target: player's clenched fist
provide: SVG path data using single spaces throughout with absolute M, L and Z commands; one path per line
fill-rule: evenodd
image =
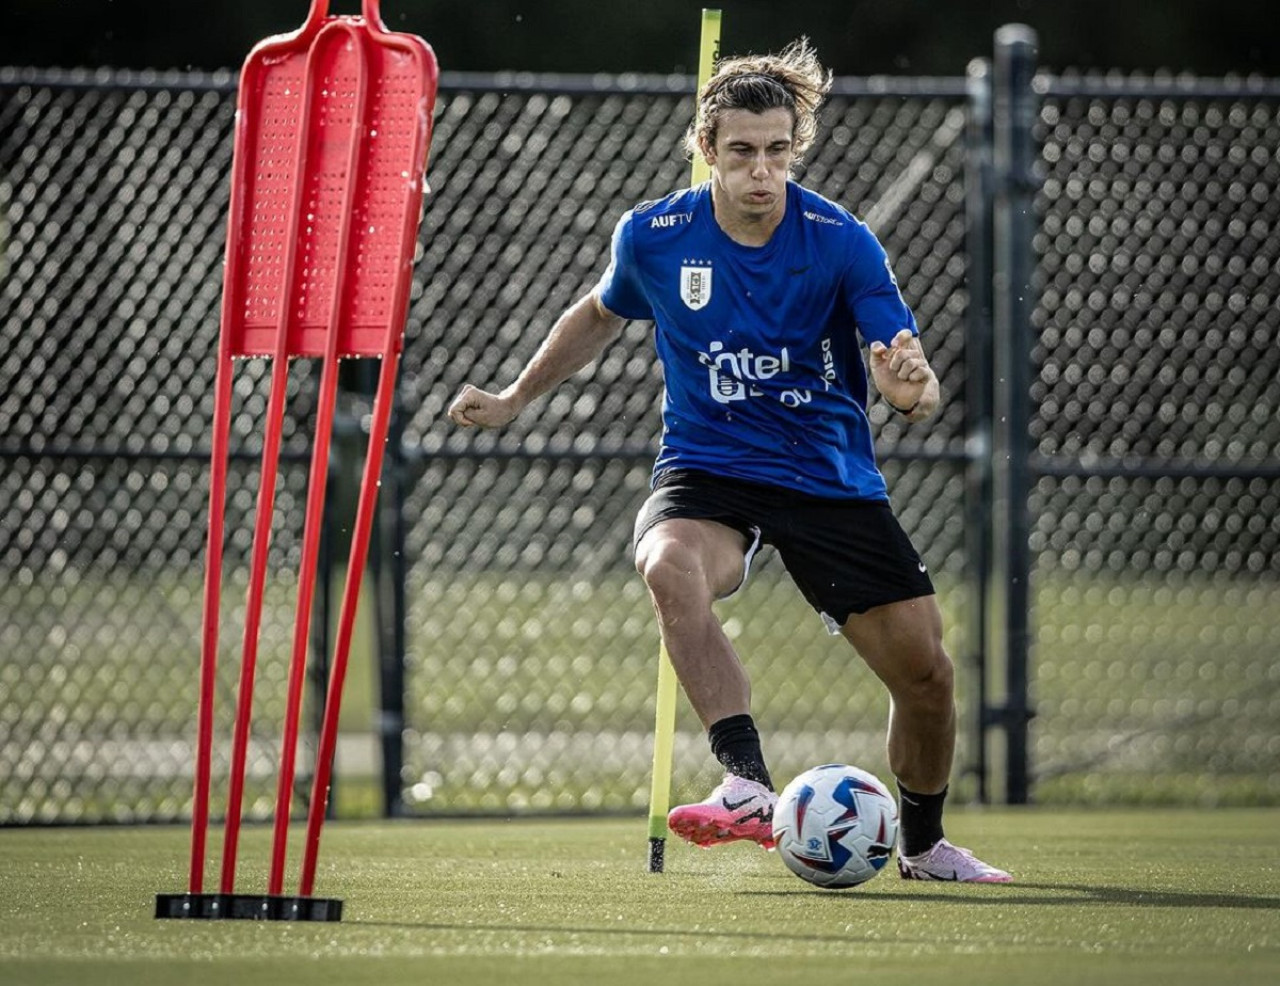
M 486 428 L 498 428 L 510 423 L 517 415 L 520 409 L 515 400 L 502 394 L 493 394 L 479 389 L 471 385 L 466 385 L 448 408 L 448 417 L 457 424 L 464 427 L 476 426 Z

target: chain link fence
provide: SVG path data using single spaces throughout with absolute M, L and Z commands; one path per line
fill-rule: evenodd
M 605 356 L 502 432 L 475 435 L 450 428 L 442 412 L 463 381 L 497 387 L 518 373 L 560 311 L 596 281 L 621 211 L 687 183 L 679 142 L 690 113 L 689 80 L 544 80 L 447 76 L 440 95 L 424 221 L 382 515 L 404 538 L 384 545 L 406 598 L 403 712 L 375 712 L 390 606 L 367 596 L 344 711 L 339 794 L 375 771 L 374 733 L 404 744 L 392 808 L 408 814 L 533 811 L 635 811 L 647 804 L 657 653 L 656 625 L 629 556 L 631 521 L 645 495 L 658 434 L 661 382 L 646 324 L 631 324 Z M 1280 801 L 1277 528 L 1279 479 L 1269 474 L 1164 474 L 1161 462 L 1274 463 L 1277 453 L 1277 113 L 1274 99 L 1047 92 L 1042 103 L 1033 437 L 1040 480 L 1033 490 L 1035 755 L 1039 799 Z M 207 496 L 207 455 L 235 89 L 230 78 L 6 73 L 0 83 L 0 823 L 175 820 L 189 813 Z M 966 241 L 966 88 L 963 80 L 839 80 L 801 179 L 865 217 L 885 243 L 943 385 L 947 407 L 929 426 L 906 427 L 876 404 L 870 410 L 895 508 L 936 574 L 967 720 L 982 721 L 968 575 L 966 354 L 970 261 Z M 745 590 L 720 610 L 754 677 L 758 713 L 775 777 L 838 758 L 883 772 L 884 691 L 843 642 L 831 640 L 767 553 Z M 292 366 L 285 448 L 264 615 L 246 818 L 266 818 L 273 800 L 317 373 L 300 360 Z M 237 366 L 218 704 L 219 737 L 230 735 L 268 364 L 250 359 Z M 719 774 L 695 718 L 681 703 L 673 795 L 700 797 Z M 339 448 L 353 450 L 367 406 L 358 363 L 347 373 Z M 357 462 L 338 466 L 332 537 L 340 543 Z M 973 796 L 973 729 L 962 741 L 958 795 Z M 215 777 L 226 772 L 225 742 L 216 749 Z
M 435 135 L 424 267 L 428 272 L 415 314 L 430 331 L 411 333 L 406 350 L 405 443 L 413 458 L 407 501 L 410 617 L 405 810 L 581 809 L 634 810 L 647 805 L 658 640 L 650 603 L 629 559 L 632 520 L 645 496 L 659 435 L 662 382 L 646 323 L 632 323 L 602 359 L 501 432 L 476 435 L 452 428 L 442 412 L 464 381 L 497 389 L 515 377 L 560 311 L 595 284 L 607 261 L 611 228 L 625 209 L 687 183 L 688 167 L 679 147 L 693 104 L 687 91 L 497 91 L 491 86 L 448 93 Z M 931 349 L 947 390 L 963 389 L 963 98 L 956 85 L 870 95 L 847 83 L 826 109 L 823 136 L 810 153 L 803 180 L 870 217 L 894 256 L 903 289 L 930 330 Z M 723 613 L 752 673 L 769 756 L 780 777 L 835 755 L 882 766 L 887 706 L 882 690 L 845 645 L 832 642 L 771 557 Z M 875 408 L 897 504 L 944 585 L 959 584 L 962 567 L 963 405 L 954 403 L 928 435 L 930 449 L 906 449 L 907 430 Z M 719 769 L 687 704 L 679 718 L 674 792 L 680 797 L 714 784 Z
M 1241 87 L 1066 78 L 1047 81 L 1035 137 L 1042 148 L 1036 292 L 1032 441 L 1040 477 L 1032 492 L 1037 720 L 1035 754 L 1040 799 L 1257 804 L 1280 801 L 1280 467 L 1280 94 Z
M 0 88 L 0 450 L 0 823 L 173 819 L 189 812 L 208 490 L 207 467 L 234 105 L 228 80 L 83 76 L 26 85 L 8 73 Z M 317 373 L 301 361 L 292 368 L 279 509 L 272 543 L 273 578 L 263 617 L 263 653 L 287 655 L 306 478 L 309 423 Z M 229 472 L 225 641 L 238 643 L 242 633 L 249 547 L 258 480 L 257 445 L 269 381 L 266 362 L 245 362 L 236 380 L 237 447 Z M 247 813 L 260 817 L 274 802 L 275 765 L 284 706 L 285 658 L 263 662 L 247 783 Z M 218 705 L 219 734 L 230 736 L 235 674 L 231 644 L 224 648 Z

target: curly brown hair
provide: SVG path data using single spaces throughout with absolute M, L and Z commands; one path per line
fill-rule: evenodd
M 714 147 L 720 114 L 723 110 L 744 109 L 757 114 L 779 107 L 790 110 L 793 118 L 793 148 L 795 161 L 799 162 L 816 137 L 817 127 L 817 112 L 831 85 L 832 73 L 821 65 L 807 38 L 802 37 L 775 54 L 741 56 L 721 61 L 714 75 L 703 85 L 698 94 L 697 115 L 685 134 L 685 149 L 690 156 Z

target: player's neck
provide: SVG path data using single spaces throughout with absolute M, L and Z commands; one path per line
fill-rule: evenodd
M 713 215 L 721 230 L 732 240 L 741 245 L 751 247 L 761 247 L 767 244 L 785 216 L 786 195 L 780 196 L 775 207 L 764 213 L 753 213 L 734 207 L 713 182 L 711 187 Z

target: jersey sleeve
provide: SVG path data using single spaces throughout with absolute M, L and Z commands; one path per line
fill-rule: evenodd
M 626 319 L 654 319 L 652 309 L 641 282 L 639 269 L 635 261 L 633 243 L 633 211 L 628 211 L 621 217 L 616 226 L 612 238 L 610 263 L 601 279 L 599 288 L 601 301 L 608 310 Z
M 902 297 L 886 252 L 875 236 L 864 224 L 857 222 L 852 227 L 848 262 L 843 281 L 845 300 L 853 314 L 859 333 L 866 343 L 879 341 L 887 345 L 905 327 L 918 336 L 919 331 L 913 314 Z

